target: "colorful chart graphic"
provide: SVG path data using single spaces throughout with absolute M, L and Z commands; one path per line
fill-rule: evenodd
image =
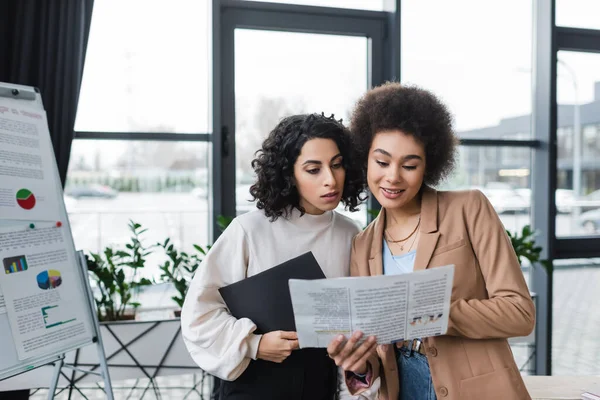
M 33 193 L 27 189 L 20 189 L 16 195 L 16 201 L 20 207 L 26 210 L 30 210 L 34 208 L 36 204 L 36 199 Z
M 12 273 L 24 271 L 28 269 L 27 261 L 24 255 L 20 255 L 22 256 L 10 257 L 3 259 L 3 263 L 6 275 Z
M 45 290 L 54 289 L 60 286 L 62 282 L 62 279 L 59 271 L 55 270 L 48 270 L 42 272 L 37 275 L 37 283 L 39 288 Z

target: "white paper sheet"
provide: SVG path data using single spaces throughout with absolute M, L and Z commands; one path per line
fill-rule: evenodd
M 80 285 L 79 278 L 74 266 L 78 265 L 73 254 L 68 249 L 66 234 L 67 230 L 50 223 L 40 224 L 31 230 L 27 224 L 0 228 L 0 287 L 4 295 L 6 308 L 18 358 L 21 360 L 47 353 L 47 346 L 61 348 L 73 343 L 89 338 L 88 325 L 86 321 L 86 304 L 78 300 L 82 296 L 77 292 Z
M 60 213 L 57 190 L 58 184 L 56 175 L 53 171 L 55 167 L 47 121 L 46 114 L 43 110 L 21 106 L 10 105 L 9 100 L 0 98 L 0 215 L 16 220 L 40 221 L 58 221 Z
M 316 280 L 290 280 L 289 284 L 300 348 L 319 347 L 326 347 L 337 334 L 344 334 L 347 338 L 353 331 L 361 330 L 366 336 L 375 335 L 379 344 L 394 343 L 399 341 L 445 334 L 447 330 L 454 266 L 450 265 L 406 274 L 385 276 L 340 278 Z

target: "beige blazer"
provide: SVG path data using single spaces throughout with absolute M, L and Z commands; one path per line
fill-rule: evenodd
M 480 191 L 439 191 L 425 187 L 422 198 L 420 235 L 414 269 L 419 270 L 454 264 L 455 270 L 451 301 L 448 332 L 443 336 L 425 338 L 425 345 L 433 382 L 438 400 L 515 400 L 530 399 L 506 338 L 528 335 L 534 328 L 535 309 L 513 248 L 502 224 L 491 204 Z M 351 274 L 355 276 L 383 275 L 382 255 L 383 233 L 385 226 L 385 209 L 352 243 Z M 379 346 L 377 353 L 379 360 L 373 359 L 375 376 L 382 376 L 379 399 L 398 400 L 399 383 L 393 346 Z

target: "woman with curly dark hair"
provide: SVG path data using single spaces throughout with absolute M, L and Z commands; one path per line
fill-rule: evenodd
M 351 276 L 362 276 L 399 274 L 453 264 L 455 268 L 448 327 L 444 335 L 378 346 L 375 354 L 366 363 L 362 354 L 355 355 L 356 340 L 332 342 L 328 348 L 329 355 L 347 371 L 346 375 L 352 382 L 359 378 L 367 388 L 377 376 L 381 375 L 380 399 L 488 399 L 520 400 L 529 398 L 506 338 L 527 335 L 533 330 L 535 310 L 517 258 L 503 226 L 491 204 L 480 191 L 436 191 L 433 187 L 450 174 L 454 165 L 457 139 L 453 131 L 451 115 L 446 107 L 435 95 L 418 87 L 387 83 L 370 91 L 359 100 L 352 116 L 351 131 L 360 154 L 359 160 L 365 171 L 369 190 L 383 207 L 377 218 L 353 240 L 351 260 Z
M 351 211 L 356 210 L 364 187 L 361 168 L 352 163 L 352 146 L 348 129 L 332 117 L 314 114 L 285 117 L 267 137 L 252 164 L 257 177 L 250 190 L 259 209 L 236 217 L 214 244 L 199 267 L 188 291 L 181 315 L 182 331 L 185 343 L 193 359 L 203 370 L 224 380 L 220 388 L 220 400 L 241 399 L 282 399 L 331 400 L 336 393 L 337 367 L 323 349 L 298 349 L 297 332 L 275 331 L 260 335 L 255 333 L 256 325 L 247 318 L 237 319 L 230 314 L 218 291 L 222 287 L 252 276 L 311 250 L 327 278 L 349 276 L 351 240 L 361 229 L 352 220 L 334 211 L 341 200 Z

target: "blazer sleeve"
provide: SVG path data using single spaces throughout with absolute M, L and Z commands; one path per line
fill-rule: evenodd
M 480 191 L 475 190 L 470 193 L 465 213 L 468 233 L 487 289 L 489 299 L 457 299 L 451 305 L 448 332 L 447 334 L 475 339 L 504 338 L 528 335 L 533 330 L 535 321 L 535 308 L 521 270 L 519 261 L 504 227 L 490 202 Z
M 371 392 L 371 387 L 380 375 L 380 361 L 376 352 L 368 359 L 369 366 L 369 370 L 366 382 L 366 384 L 362 384 L 357 381 L 356 377 L 351 374 L 343 373 L 347 391 L 353 396 L 360 394 L 366 394 L 366 392 Z M 360 263 L 361 262 L 357 256 L 356 245 L 356 237 L 354 237 L 352 241 L 350 268 L 351 276 L 364 276 L 359 267 Z
M 192 358 L 203 370 L 224 380 L 234 380 L 240 376 L 247 367 L 251 359 L 255 360 L 261 336 L 253 334 L 257 326 L 247 318 L 237 319 L 230 314 L 218 290 L 222 286 L 245 279 L 249 256 L 249 247 L 246 233 L 238 221 L 234 219 L 212 247 L 198 268 L 187 292 L 181 315 L 182 335 L 186 346 Z

